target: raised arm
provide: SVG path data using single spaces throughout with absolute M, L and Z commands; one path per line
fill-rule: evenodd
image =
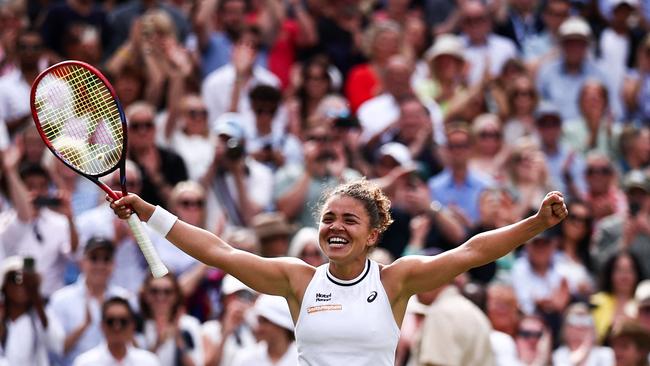
M 297 289 L 305 287 L 313 272 L 314 268 L 296 258 L 264 258 L 251 253 L 234 248 L 217 236 L 207 231 L 177 220 L 167 235 L 166 239 L 191 256 L 208 265 L 220 268 L 226 272 L 231 274 L 250 287 L 258 292 L 295 299 L 297 295 Z M 132 210 L 125 206 L 130 205 L 138 214 L 141 220 L 148 221 L 156 208 L 132 193 L 112 203 L 111 206 L 116 212 L 120 218 L 128 218 Z
M 505 255 L 543 231 L 557 224 L 567 216 L 568 212 L 564 203 L 564 198 L 560 192 L 550 192 L 545 197 L 538 212 L 533 216 L 508 226 L 476 235 L 460 246 L 456 248 L 436 256 L 404 256 L 385 269 L 390 279 L 388 285 L 392 287 L 396 296 L 407 298 L 414 294 L 436 288 L 469 269 L 489 263 Z

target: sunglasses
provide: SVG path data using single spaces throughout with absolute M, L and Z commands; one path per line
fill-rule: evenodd
M 189 117 L 194 119 L 203 118 L 207 118 L 208 113 L 207 110 L 203 109 L 188 109 L 186 112 Z
M 502 135 L 499 131 L 482 131 L 477 135 L 482 139 L 493 139 L 497 140 L 501 139 Z
M 184 199 L 186 200 L 181 200 L 179 201 L 179 205 L 184 208 L 203 208 L 205 203 L 204 200 L 200 199 L 193 200 L 191 199 Z
M 537 122 L 537 125 L 541 128 L 556 128 L 560 126 L 562 122 L 558 120 L 553 118 L 545 118 L 547 119 L 542 119 Z
M 129 325 L 131 324 L 131 319 L 127 317 L 106 317 L 103 321 L 107 326 L 113 329 L 120 330 L 125 328 Z
M 277 109 L 276 107 L 263 107 L 257 106 L 259 107 L 253 107 L 253 110 L 255 114 L 262 115 L 273 115 L 276 113 Z
M 18 45 L 18 49 L 19 51 L 32 52 L 37 52 L 42 50 L 43 48 L 44 47 L 40 44 L 20 44 Z
M 147 131 L 152 130 L 155 126 L 152 120 L 147 122 L 131 122 L 128 127 L 132 130 L 136 132 L 141 131 Z
M 525 90 L 516 90 L 513 92 L 513 96 L 515 97 L 524 96 L 528 97 L 532 97 L 536 94 L 535 93 L 532 89 L 527 89 Z
M 588 175 L 601 175 L 608 176 L 612 174 L 613 172 L 611 168 L 606 166 L 598 167 L 593 166 L 587 168 L 586 173 Z
M 169 297 L 173 295 L 174 293 L 174 289 L 170 287 L 151 287 L 147 290 L 151 295 L 156 297 L 159 296 Z
M 517 333 L 519 337 L 529 339 L 538 339 L 542 337 L 543 333 L 542 331 L 521 330 L 520 330 Z
M 112 262 L 113 260 L 113 256 L 107 255 L 90 255 L 88 258 L 90 262 L 95 263 L 102 263 L 107 264 Z

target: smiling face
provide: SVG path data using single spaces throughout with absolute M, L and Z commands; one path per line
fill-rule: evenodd
M 366 209 L 361 201 L 346 195 L 337 195 L 330 198 L 323 206 L 319 228 L 319 244 L 324 254 L 333 262 L 340 262 L 344 263 L 357 261 L 364 262 L 368 249 L 376 243 L 379 234 L 378 230 L 371 227 L 370 218 Z

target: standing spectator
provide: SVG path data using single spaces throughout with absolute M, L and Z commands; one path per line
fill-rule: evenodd
M 614 365 L 614 354 L 611 348 L 607 347 L 597 346 L 596 342 L 594 321 L 587 305 L 583 303 L 575 303 L 568 307 L 563 320 L 562 331 L 562 342 L 559 348 L 554 351 L 552 359 L 554 365 L 564 365 L 569 364 L 591 366 L 610 365 Z
M 218 138 L 213 159 L 202 180 L 203 186 L 209 191 L 208 198 L 208 222 L 215 222 L 215 215 L 224 214 L 228 224 L 241 227 L 250 225 L 252 217 L 271 206 L 272 201 L 273 181 L 271 169 L 258 162 L 247 154 L 245 132 L 242 126 L 243 119 L 241 115 L 236 113 L 225 113 L 219 117 L 215 123 L 214 131 Z
M 637 257 L 628 250 L 624 250 L 616 253 L 609 258 L 600 272 L 600 276 L 599 291 L 591 297 L 590 302 L 593 306 L 592 314 L 593 313 L 597 342 L 599 343 L 603 342 L 612 325 L 624 317 L 633 315 L 634 303 L 634 292 L 637 286 L 644 277 Z
M 55 292 L 49 301 L 48 308 L 57 318 L 61 322 L 65 335 L 62 361 L 63 365 L 70 365 L 77 356 L 100 344 L 104 340 L 101 331 L 101 308 L 103 299 L 115 296 L 120 296 L 128 299 L 132 296 L 126 289 L 108 284 L 114 268 L 114 254 L 115 246 L 110 240 L 99 237 L 91 237 L 84 246 L 83 255 L 80 261 L 81 275 L 76 282 Z
M 102 331 L 106 341 L 78 356 L 73 363 L 74 366 L 85 366 L 108 365 L 124 364 L 144 366 L 161 366 L 160 362 L 156 356 L 148 351 L 134 347 L 132 343 L 136 323 L 135 315 L 130 305 L 127 300 L 119 297 L 112 297 L 103 302 L 101 311 Z
M 580 91 L 585 81 L 594 78 L 606 84 L 606 78 L 588 56 L 588 51 L 592 34 L 589 24 L 583 19 L 579 17 L 571 17 L 563 22 L 559 29 L 561 53 L 560 57 L 542 65 L 537 76 L 537 86 L 542 99 L 551 102 L 559 109 L 563 119 L 572 120 L 579 117 L 579 106 L 578 99 Z M 613 97 L 618 97 L 616 91 L 609 89 L 611 103 Z
M 3 319 L 1 328 L 3 332 L 3 353 L 9 365 L 24 365 L 45 366 L 49 365 L 48 355 L 53 354 L 58 356 L 62 355 L 64 332 L 56 317 L 50 312 L 45 310 L 45 301 L 41 296 L 39 287 L 42 278 L 33 270 L 33 258 L 18 256 L 12 256 L 4 259 L 0 265 L 0 288 L 3 299 Z
M 509 0 L 507 18 L 497 24 L 495 31 L 498 34 L 508 38 L 515 44 L 520 54 L 528 47 L 528 43 L 542 32 L 544 28 L 541 17 L 537 12 L 538 2 L 529 0 Z
M 486 308 L 486 314 L 491 323 L 493 329 L 508 335 L 514 339 L 518 331 L 519 319 L 519 307 L 514 289 L 511 285 L 500 283 L 493 283 L 487 287 Z
M 624 172 L 635 169 L 640 170 L 644 169 L 650 165 L 650 126 L 645 126 L 637 127 L 629 125 L 623 128 L 618 137 L 618 145 L 620 153 L 620 158 L 617 165 Z
M 506 177 L 504 173 L 506 163 L 509 156 L 509 150 L 504 143 L 501 122 L 499 117 L 493 114 L 482 114 L 473 121 L 472 128 L 476 141 L 475 150 L 469 164 L 470 168 L 487 176 L 498 182 L 505 182 Z
M 648 125 L 650 122 L 650 103 L 646 103 L 650 97 L 650 34 L 647 34 L 638 49 L 637 57 L 636 72 L 631 72 L 623 85 L 623 96 L 626 108 L 631 119 L 637 123 Z
M 609 157 L 596 151 L 589 153 L 586 158 L 586 167 L 585 172 L 587 187 L 586 195 L 584 199 L 590 207 L 594 219 L 597 226 L 600 220 L 613 214 L 622 214 L 626 212 L 627 208 L 627 201 L 626 197 L 617 184 L 616 176 L 616 172 Z
M 418 294 L 418 298 L 422 303 L 429 304 L 420 333 L 412 347 L 412 357 L 414 365 L 441 365 L 446 364 L 470 366 L 474 365 L 489 366 L 494 365 L 494 356 L 490 342 L 490 322 L 479 308 L 463 296 L 453 284 L 445 284 L 438 289 Z
M 524 60 L 536 71 L 539 66 L 549 59 L 555 58 L 558 51 L 559 34 L 559 29 L 562 23 L 570 16 L 571 4 L 569 0 L 549 0 L 542 3 L 541 18 L 544 24 L 543 30 L 529 39 L 522 50 Z
M 451 209 L 462 218 L 461 221 L 465 227 L 470 227 L 479 220 L 478 202 L 480 193 L 492 184 L 490 180 L 470 169 L 468 165 L 474 141 L 470 131 L 464 123 L 454 123 L 447 126 L 445 153 L 445 166 L 444 170 L 429 180 L 428 184 L 432 199 L 440 201 L 443 206 Z
M 528 138 L 523 138 L 517 141 L 511 152 L 507 167 L 508 179 L 507 186 L 515 196 L 515 213 L 516 217 L 523 217 L 534 209 L 536 200 L 543 196 L 550 187 L 548 174 L 548 167 L 546 162 L 544 153 L 534 139 Z
M 201 326 L 197 319 L 184 313 L 182 292 L 174 274 L 170 273 L 160 278 L 154 278 L 149 274 L 143 283 L 139 297 L 140 310 L 143 318 L 142 347 L 156 354 L 162 366 L 172 366 L 176 365 L 189 366 L 202 364 L 204 355 L 201 340 Z
M 507 89 L 508 105 L 504 128 L 504 140 L 510 145 L 515 144 L 518 139 L 525 136 L 536 136 L 535 113 L 537 109 L 539 98 L 534 82 L 529 75 L 522 75 L 513 80 L 511 88 Z
M 233 362 L 233 366 L 291 366 L 296 365 L 298 358 L 298 351 L 295 343 L 294 326 L 286 300 L 280 296 L 262 295 L 257 298 L 255 305 L 252 310 L 253 314 L 257 316 L 257 326 L 256 333 L 260 341 L 254 348 L 242 350 L 237 356 Z
M 252 108 L 249 97 L 249 93 L 256 85 L 263 84 L 279 87 L 280 83 L 276 76 L 262 66 L 254 64 L 261 45 L 259 30 L 250 27 L 242 31 L 233 47 L 232 55 L 228 63 L 207 75 L 203 81 L 201 88 L 201 93 L 208 110 L 208 118 L 212 123 L 225 112 L 237 112 L 248 116 L 252 115 Z
M 515 340 L 519 360 L 523 365 L 538 366 L 548 365 L 551 358 L 552 342 L 552 335 L 543 318 L 536 315 L 524 315 L 519 322 L 518 328 Z
M 366 31 L 364 35 L 364 51 L 369 60 L 368 63 L 357 65 L 352 68 L 346 78 L 345 91 L 345 95 L 350 103 L 350 107 L 353 113 L 366 101 L 382 93 L 385 87 L 382 83 L 381 76 L 389 59 L 393 56 L 399 53 L 401 45 L 403 45 L 400 26 L 396 23 L 390 20 L 381 20 L 371 25 Z
M 144 102 L 132 104 L 125 112 L 128 123 L 129 132 L 128 147 L 129 158 L 137 164 L 141 171 L 142 194 L 156 204 L 167 205 L 169 200 L 169 196 L 174 185 L 181 181 L 187 180 L 187 173 L 185 165 L 181 157 L 173 152 L 157 145 L 155 141 L 155 132 L 156 126 L 154 121 L 155 113 L 153 106 Z
M 465 58 L 470 67 L 468 81 L 470 85 L 475 85 L 482 81 L 486 75 L 495 76 L 501 74 L 502 67 L 508 59 L 516 57 L 517 52 L 515 44 L 509 39 L 492 33 L 492 22 L 487 6 L 478 1 L 472 0 L 464 3 L 460 10 L 460 22 L 465 45 Z

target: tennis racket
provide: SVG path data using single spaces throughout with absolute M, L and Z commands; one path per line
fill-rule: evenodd
M 96 184 L 112 198 L 116 201 L 120 196 L 98 179 L 119 168 L 122 195 L 127 195 L 125 167 L 127 136 L 126 121 L 123 110 L 109 81 L 95 68 L 85 63 L 76 61 L 64 61 L 50 67 L 39 74 L 32 85 L 30 101 L 33 118 L 41 137 L 51 152 L 67 166 Z M 134 212 L 127 221 L 154 277 L 159 278 L 169 272 L 160 259 L 137 214 Z

